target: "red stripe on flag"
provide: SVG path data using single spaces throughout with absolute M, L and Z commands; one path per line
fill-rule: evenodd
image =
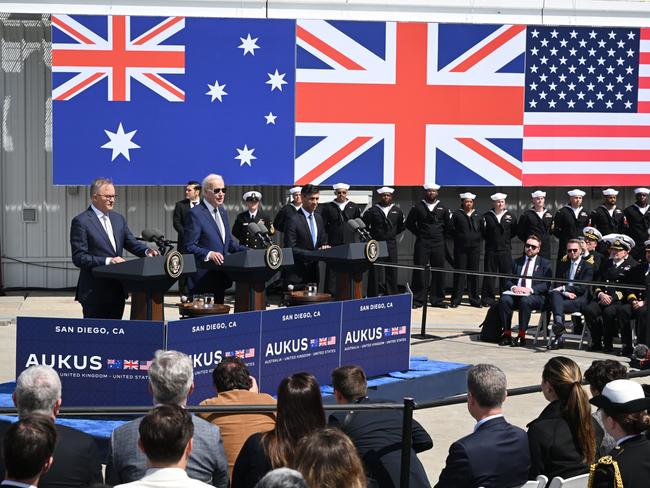
M 639 59 L 639 64 L 650 64 L 650 52 L 640 52 Z
M 650 101 L 639 101 L 637 105 L 637 112 L 642 113 L 650 113 Z
M 363 70 L 363 67 L 358 64 L 331 46 L 327 44 L 300 26 L 297 26 L 297 31 L 296 33 L 297 37 L 307 43 L 333 60 L 347 69 L 352 70 Z
M 164 22 L 155 29 L 145 36 L 132 43 L 135 45 L 141 45 L 145 43 L 159 34 L 166 29 L 176 24 L 184 19 L 184 17 L 173 17 Z
M 613 126 L 591 125 L 526 125 L 524 128 L 524 137 L 650 137 L 650 126 L 625 126 L 617 125 Z
M 357 137 L 347 144 L 324 161 L 306 174 L 295 183 L 302 185 L 310 183 L 315 179 L 334 166 L 372 138 L 370 137 Z
M 650 162 L 650 150 L 617 150 L 601 149 L 597 150 L 585 149 L 523 149 L 523 161 L 527 162 L 540 161 L 544 162 L 557 161 L 581 161 L 616 162 Z
M 56 16 L 52 16 L 52 23 L 64 31 L 78 39 L 85 44 L 93 44 L 93 41 L 76 30 L 64 23 L 58 18 Z
M 453 72 L 465 72 L 474 66 L 498 48 L 502 46 L 521 32 L 527 27 L 524 25 L 516 25 L 511 27 L 484 46 L 477 51 L 451 70 Z
M 644 89 L 650 88 L 650 77 L 640 77 L 639 80 L 639 88 Z
M 635 186 L 650 182 L 650 174 L 544 174 L 535 174 L 525 173 L 523 176 L 523 186 L 575 186 L 578 181 L 580 185 L 587 186 L 600 186 L 604 187 L 615 186 Z
M 66 100 L 77 92 L 81 91 L 82 89 L 96 81 L 102 77 L 106 76 L 106 73 L 94 73 L 94 74 L 67 91 L 55 98 L 55 100 Z
M 640 39 L 643 40 L 650 40 L 650 28 L 641 28 L 640 31 Z
M 518 167 L 472 138 L 455 138 L 461 143 L 485 158 L 514 177 L 520 180 L 522 176 L 522 170 Z
M 181 100 L 185 101 L 185 94 L 179 90 L 171 84 L 166 82 L 165 80 L 160 77 L 150 73 L 145 73 L 144 76 L 145 76 L 174 95 Z

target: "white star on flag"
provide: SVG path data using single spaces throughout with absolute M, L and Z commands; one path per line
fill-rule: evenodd
M 112 149 L 112 156 L 111 161 L 114 161 L 118 155 L 122 155 L 130 162 L 130 157 L 129 150 L 140 148 L 140 146 L 131 141 L 137 130 L 125 133 L 121 122 L 120 121 L 117 131 L 114 133 L 108 130 L 104 130 L 110 141 L 101 146 L 101 148 Z
M 243 149 L 236 148 L 239 154 L 234 159 L 240 160 L 240 166 L 247 164 L 252 167 L 251 161 L 258 158 L 252 154 L 256 150 L 253 148 L 249 150 L 245 144 Z
M 275 121 L 277 117 L 276 115 L 275 115 L 271 112 L 269 112 L 269 114 L 264 116 L 266 120 L 267 125 L 270 124 L 271 124 L 275 125 Z
M 237 47 L 244 50 L 243 54 L 244 56 L 248 53 L 251 53 L 254 57 L 255 53 L 253 50 L 261 48 L 256 43 L 259 38 L 251 38 L 250 32 L 249 34 L 248 32 L 247 39 L 241 38 L 239 39 L 243 42 Z
M 219 85 L 216 79 L 214 85 L 207 84 L 210 90 L 204 94 L 211 96 L 211 102 L 214 102 L 215 98 L 222 102 L 222 96 L 229 94 L 224 90 L 226 84 Z
M 285 73 L 280 74 L 277 69 L 276 69 L 274 74 L 268 73 L 269 79 L 266 83 L 271 85 L 271 92 L 277 87 L 282 92 L 282 85 L 288 83 L 284 79 Z

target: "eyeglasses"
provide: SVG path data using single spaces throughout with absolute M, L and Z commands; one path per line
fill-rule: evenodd
M 567 253 L 570 253 L 579 252 L 579 249 L 567 249 Z
M 538 246 L 533 244 L 526 243 L 525 246 L 525 248 L 536 249 L 538 248 Z
M 215 188 L 212 190 L 214 194 L 223 193 L 225 194 L 226 192 L 226 188 Z

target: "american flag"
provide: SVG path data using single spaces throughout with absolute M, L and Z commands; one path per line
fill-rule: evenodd
M 319 20 L 299 20 L 297 24 L 296 117 L 296 145 L 295 178 L 297 183 L 330 183 L 340 179 L 352 184 L 419 185 L 428 180 L 443 184 L 521 185 L 521 157 L 524 69 L 525 25 L 464 25 L 416 23 L 330 22 Z
M 527 30 L 526 81 L 523 158 L 524 166 L 524 185 L 571 185 L 578 184 L 587 186 L 636 185 L 648 180 L 650 173 L 650 55 L 650 29 L 591 27 L 563 27 L 529 26 Z
M 406 334 L 406 326 L 400 326 L 399 329 L 399 334 L 402 335 L 402 334 Z
M 328 347 L 330 345 L 336 345 L 336 336 L 332 336 L 328 338 L 327 343 Z
M 141 360 L 139 366 L 139 370 L 146 371 L 148 371 L 152 363 L 152 360 Z
M 250 348 L 245 350 L 245 358 L 253 358 L 255 355 L 255 348 Z
M 124 360 L 123 367 L 123 369 L 133 369 L 135 370 L 139 369 L 139 361 L 137 360 Z

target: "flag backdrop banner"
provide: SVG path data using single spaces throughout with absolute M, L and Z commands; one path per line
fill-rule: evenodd
M 419 185 L 429 181 L 444 185 L 485 186 L 581 185 L 585 186 L 650 184 L 650 28 L 623 28 L 304 20 L 163 18 L 115 16 L 60 16 L 52 16 L 53 155 L 55 184 L 86 184 L 100 174 L 126 185 L 179 184 L 216 171 L 231 185 L 329 184 L 342 181 L 355 185 Z

